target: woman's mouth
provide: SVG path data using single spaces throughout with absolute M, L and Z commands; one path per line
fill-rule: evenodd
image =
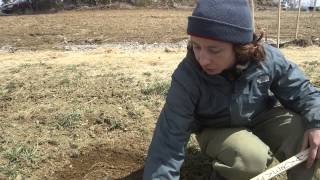
M 204 70 L 207 74 L 212 75 L 217 74 L 217 69 L 213 68 L 205 68 Z

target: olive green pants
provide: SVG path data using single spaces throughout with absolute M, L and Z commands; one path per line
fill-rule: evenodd
M 272 156 L 276 157 L 279 161 L 283 161 L 299 152 L 302 144 L 303 136 L 305 129 L 305 123 L 299 115 L 288 111 L 281 107 L 276 107 L 268 111 L 263 113 L 257 117 L 255 122 L 258 122 L 251 128 L 208 128 L 203 130 L 196 136 L 202 152 L 213 158 L 212 167 L 216 171 L 222 176 L 229 180 L 247 180 L 264 171 L 272 161 Z M 314 180 L 318 178 L 313 177 L 314 172 L 314 168 L 309 169 L 305 168 L 305 162 L 287 171 L 288 180 Z

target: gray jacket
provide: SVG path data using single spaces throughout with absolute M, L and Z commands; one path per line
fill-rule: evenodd
M 266 56 L 265 61 L 259 63 L 252 61 L 240 77 L 233 81 L 229 81 L 222 74 L 209 76 L 203 72 L 194 57 L 192 50 L 188 50 L 188 54 L 176 69 L 172 76 L 172 80 L 165 104 L 159 118 L 149 150 L 148 157 L 145 165 L 144 176 L 144 180 L 175 180 L 179 179 L 180 173 L 180 168 L 184 160 L 185 148 L 191 133 L 204 127 L 212 126 L 217 127 L 249 127 L 254 125 L 256 116 L 262 112 L 272 108 L 276 102 L 276 98 L 285 107 L 293 111 L 302 115 L 306 121 L 308 128 L 320 127 L 320 93 L 309 81 L 297 65 L 285 59 L 279 50 L 268 45 L 264 45 Z

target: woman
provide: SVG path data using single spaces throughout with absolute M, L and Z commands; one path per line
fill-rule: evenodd
M 268 45 L 260 43 L 260 39 L 253 34 L 250 10 L 246 0 L 199 0 L 196 7 L 188 20 L 188 33 L 191 37 L 191 42 L 186 56 L 172 75 L 172 81 L 164 107 L 158 120 L 145 166 L 144 175 L 144 180 L 157 179 L 179 179 L 179 171 L 184 159 L 184 149 L 192 132 L 196 134 L 202 152 L 213 158 L 212 166 L 214 172 L 211 179 L 245 180 L 249 179 L 264 171 L 272 160 L 271 153 L 282 161 L 296 154 L 302 149 L 309 148 L 310 153 L 306 165 L 302 164 L 288 171 L 288 180 L 311 180 L 314 173 L 314 161 L 320 157 L 320 130 L 320 93 L 306 78 L 301 70 L 293 63 L 285 59 L 279 50 Z

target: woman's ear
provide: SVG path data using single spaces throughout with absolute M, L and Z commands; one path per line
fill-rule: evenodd
M 188 50 L 192 50 L 193 52 L 193 47 L 191 39 L 189 39 L 187 44 L 187 48 Z

